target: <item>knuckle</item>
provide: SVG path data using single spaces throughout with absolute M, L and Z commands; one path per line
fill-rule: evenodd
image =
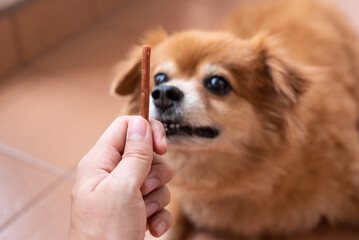
M 138 192 L 138 186 L 139 184 L 138 179 L 133 178 L 129 178 L 127 183 L 123 184 L 119 184 L 121 185 L 116 187 L 118 188 L 115 190 L 119 193 L 116 195 L 120 195 L 127 198 L 133 199 L 133 198 Z
M 77 163 L 77 169 L 79 170 L 83 169 L 85 163 L 88 158 L 89 153 L 85 153 L 87 154 L 83 156 L 81 160 Z
M 160 186 L 162 186 L 168 183 L 172 178 L 173 174 L 173 170 L 169 166 L 160 164 L 161 165 L 153 165 L 151 169 L 149 175 L 148 173 L 147 179 L 157 179 L 160 183 L 159 187 Z
M 116 119 L 114 121 L 114 123 L 115 125 L 122 124 L 125 119 L 125 116 L 120 116 L 116 117 Z
M 76 198 L 77 196 L 77 192 L 74 187 L 71 192 L 71 199 L 72 203 Z
M 159 175 L 157 176 L 160 176 L 162 184 L 166 184 L 167 183 L 172 179 L 173 173 L 173 169 L 167 164 L 162 164 L 162 165 L 158 171 L 155 173 Z
M 167 187 L 165 186 L 164 186 L 159 189 L 158 188 L 157 194 L 154 195 L 153 198 L 157 199 L 162 207 L 164 207 L 169 204 L 170 200 L 170 193 Z
M 167 219 L 168 227 L 171 227 L 173 223 L 174 220 L 172 214 L 167 210 L 165 210 L 167 215 Z
M 148 154 L 148 152 L 146 148 L 134 147 L 136 148 L 133 148 L 128 151 L 127 151 L 123 154 L 123 158 L 137 158 L 135 159 L 146 161 L 146 162 L 152 159 L 152 156 Z
M 152 121 L 150 123 L 152 130 L 156 133 L 160 135 L 164 135 L 165 133 L 165 131 L 162 123 L 154 119 L 152 119 Z
M 117 188 L 119 192 L 123 193 L 123 194 L 128 196 L 132 196 L 131 192 L 132 193 L 139 190 L 140 187 L 143 183 L 136 173 L 132 172 L 134 171 L 128 170 L 130 171 L 123 172 L 119 181 L 113 181 L 113 187 L 115 187 Z
M 156 127 L 162 127 L 163 129 L 163 124 L 159 121 L 155 119 L 150 118 L 152 119 L 150 119 L 150 124 Z
M 94 155 L 96 155 L 96 151 L 93 150 L 95 149 L 92 149 L 86 153 L 77 164 L 77 169 L 79 170 L 86 169 L 87 166 L 89 161 L 94 158 Z
M 163 198 L 166 206 L 169 202 L 170 202 L 171 198 L 169 190 L 166 185 L 165 187 L 164 185 L 164 194 Z

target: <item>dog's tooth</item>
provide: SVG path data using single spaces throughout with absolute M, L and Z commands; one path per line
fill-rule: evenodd
M 177 130 L 179 127 L 180 129 L 180 124 L 178 122 L 176 125 Z
M 170 123 L 170 128 L 174 128 L 175 126 L 175 124 L 173 122 L 171 125 Z

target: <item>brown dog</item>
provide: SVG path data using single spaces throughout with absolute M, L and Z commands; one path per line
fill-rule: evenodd
M 240 236 L 255 237 L 266 235 L 283 235 L 310 230 L 324 220 L 332 224 L 359 224 L 359 136 L 358 132 L 359 102 L 359 46 L 357 37 L 342 15 L 326 4 L 310 0 L 276 0 L 255 4 L 244 4 L 225 22 L 222 31 L 214 32 L 189 31 L 167 36 L 163 30 L 150 33 L 145 43 L 153 45 L 151 76 L 153 89 L 151 101 L 150 116 L 163 122 L 169 141 L 168 161 L 175 171 L 171 186 L 174 201 L 178 203 L 175 215 L 177 221 L 169 239 L 185 239 L 191 229 L 201 229 L 227 239 L 235 239 Z M 137 113 L 139 109 L 140 58 L 141 50 L 137 47 L 127 62 L 121 63 L 113 87 L 113 92 L 120 95 L 132 95 L 131 105 L 127 113 Z

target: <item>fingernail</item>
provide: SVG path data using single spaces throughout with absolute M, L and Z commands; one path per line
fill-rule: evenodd
M 164 221 L 160 221 L 157 225 L 156 223 L 155 230 L 158 236 L 161 236 L 163 233 L 164 235 L 164 233 L 166 229 L 166 222 Z
M 146 206 L 147 218 L 154 214 L 158 209 L 158 204 L 154 202 L 149 202 L 151 203 L 146 203 Z
M 167 149 L 168 144 L 167 143 L 167 139 L 166 135 L 162 137 L 162 142 L 163 144 L 166 148 Z
M 144 121 L 144 120 L 136 118 L 137 119 L 134 119 L 130 120 L 128 124 L 127 137 L 129 139 L 137 140 L 142 139 L 145 137 L 146 133 L 146 125 Z

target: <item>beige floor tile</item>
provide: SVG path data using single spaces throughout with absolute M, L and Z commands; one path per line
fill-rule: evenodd
M 10 22 L 8 15 L 4 15 L 0 17 L 0 52 L 0 77 L 7 72 L 16 66 L 19 62 L 19 60 L 15 49 L 14 40 L 12 34 Z
M 69 77 L 68 79 L 84 88 L 91 88 L 108 96 L 113 75 L 113 70 L 117 62 L 125 57 L 127 52 L 132 45 L 138 42 L 135 36 L 121 32 L 110 31 L 104 28 L 103 25 L 97 25 L 89 31 L 78 36 L 71 41 L 65 44 L 54 51 L 42 57 L 35 62 L 35 65 Z
M 24 75 L 26 77 L 12 80 L 17 82 L 21 85 L 23 81 L 34 82 L 34 84 L 27 84 L 27 86 L 19 87 L 13 83 L 12 88 L 20 88 L 16 91 L 4 86 L 2 86 L 18 96 L 7 95 L 11 100 L 4 99 L 0 104 L 0 141 L 48 163 L 66 170 L 74 166 L 79 160 L 90 148 L 110 122 L 117 116 L 124 102 L 106 95 L 97 93 L 86 88 L 71 83 L 71 79 L 55 74 Z
M 66 181 L 60 183 L 56 188 L 49 192 L 47 196 L 42 199 L 32 208 L 26 212 L 10 225 L 1 232 L 0 233 L 0 239 L 5 240 L 62 240 L 66 239 L 69 227 L 70 214 L 71 198 L 70 199 L 73 183 Z
M 0 108 L 14 101 L 15 101 L 30 89 L 38 84 L 46 75 L 43 70 L 38 67 L 24 67 L 12 73 L 5 78 L 0 81 Z
M 16 159 L 11 158 L 0 153 L 0 207 L 0 228 L 14 216 L 30 206 L 43 191 L 52 183 L 57 179 L 57 177 Z

